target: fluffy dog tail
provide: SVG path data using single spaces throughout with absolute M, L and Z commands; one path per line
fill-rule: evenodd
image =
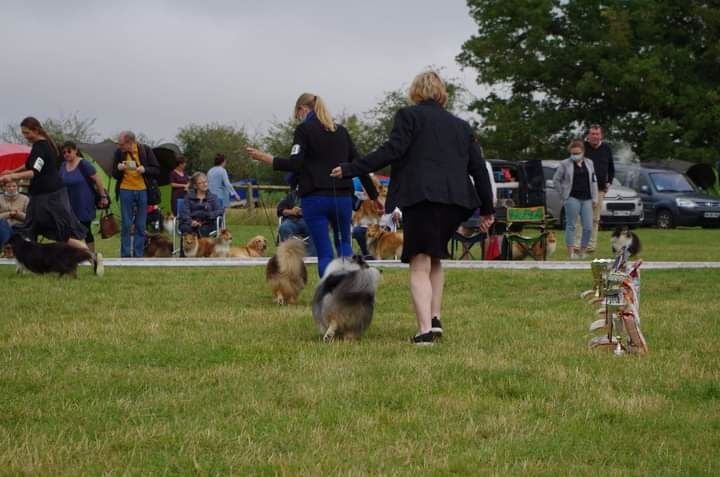
M 290 238 L 279 245 L 276 252 L 280 273 L 292 276 L 300 276 L 301 273 L 304 266 L 303 259 L 305 256 L 305 242 L 296 238 Z

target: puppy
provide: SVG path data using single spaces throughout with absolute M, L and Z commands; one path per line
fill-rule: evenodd
M 633 232 L 630 229 L 627 225 L 622 226 L 618 226 L 611 235 L 610 242 L 613 253 L 617 255 L 623 251 L 623 249 L 627 250 L 629 257 L 633 257 L 641 251 L 641 243 L 639 237 Z
M 227 229 L 221 229 L 217 236 L 215 240 L 215 245 L 211 257 L 220 257 L 224 258 L 230 256 L 230 245 L 232 241 L 232 236 L 231 232 Z
M 28 240 L 15 233 L 8 242 L 11 246 L 17 262 L 17 272 L 22 273 L 25 269 L 37 274 L 58 273 L 60 277 L 67 275 L 77 279 L 77 265 L 88 260 L 93 266 L 94 271 L 98 275 L 98 262 L 90 251 L 77 248 L 61 242 L 39 244 Z
M 166 233 L 171 234 L 173 234 L 175 222 L 175 217 L 171 210 L 169 211 L 164 215 L 163 220 L 163 227 Z
M 182 239 L 182 246 L 185 257 L 210 257 L 214 251 L 215 245 L 214 239 L 205 237 L 199 237 L 196 235 L 191 233 L 189 234 L 185 234 Z
M 261 235 L 253 237 L 244 247 L 231 247 L 229 251 L 229 256 L 236 258 L 244 258 L 261 257 L 265 256 L 267 249 L 267 240 Z
M 172 257 L 172 241 L 163 234 L 146 234 L 144 252 L 144 257 Z
M 313 317 L 317 324 L 325 342 L 331 342 L 337 336 L 349 340 L 358 339 L 370 325 L 373 315 L 376 291 L 380 281 L 380 271 L 368 265 L 361 257 L 356 255 L 351 258 L 341 258 L 333 260 L 328 266 L 322 279 L 318 284 L 314 295 L 312 307 Z
M 291 238 L 279 244 L 276 254 L 271 257 L 266 266 L 266 280 L 277 303 L 281 305 L 288 304 L 296 304 L 300 293 L 307 284 L 307 271 L 303 259 L 305 255 L 305 244 L 301 239 Z
M 380 259 L 390 258 L 391 259 L 401 256 L 402 252 L 404 236 L 402 232 L 389 232 L 377 224 L 370 224 L 367 228 L 367 243 L 370 254 Z

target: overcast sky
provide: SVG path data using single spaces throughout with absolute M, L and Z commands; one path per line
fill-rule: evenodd
M 443 75 L 457 78 L 476 94 L 475 71 L 461 71 L 454 58 L 476 29 L 463 0 L 264 1 L 230 0 L 153 0 L 114 2 L 79 0 L 38 0 L 31 2 L 0 1 L 3 22 L 0 31 L 0 128 L 29 116 L 58 118 L 76 113 L 83 118 L 96 118 L 95 129 L 103 137 L 127 128 L 161 141 L 172 141 L 179 128 L 190 123 L 220 122 L 245 127 L 250 133 L 265 130 L 272 120 L 287 120 L 298 94 L 307 91 L 324 96 L 332 113 L 362 113 L 376 104 L 387 91 L 407 86 L 416 73 L 431 65 L 444 68 Z

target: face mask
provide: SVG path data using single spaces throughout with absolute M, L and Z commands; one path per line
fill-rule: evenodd
M 578 162 L 582 160 L 583 159 L 583 155 L 573 155 L 569 156 L 575 161 Z
M 8 197 L 13 198 L 17 196 L 18 194 L 18 192 L 16 191 L 14 192 L 5 192 L 5 195 Z

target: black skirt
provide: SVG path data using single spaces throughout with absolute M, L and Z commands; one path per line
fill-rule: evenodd
M 27 208 L 25 222 L 14 227 L 14 231 L 35 241 L 39 235 L 55 241 L 65 242 L 70 238 L 81 240 L 85 239 L 88 230 L 81 224 L 72 211 L 66 188 L 63 187 L 55 192 L 31 195 Z
M 466 221 L 473 213 L 473 209 L 467 209 L 461 206 L 436 203 L 424 201 L 402 209 L 404 241 L 401 262 L 408 263 L 416 254 L 425 254 L 436 259 L 446 259 L 450 257 L 448 250 L 448 244 L 453 234 L 462 222 Z

